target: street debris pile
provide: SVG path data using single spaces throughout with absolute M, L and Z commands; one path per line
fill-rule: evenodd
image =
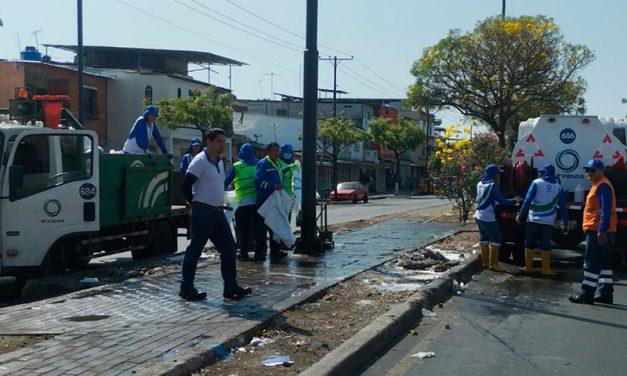
M 407 260 L 417 257 L 417 253 L 426 251 L 427 259 L 434 260 L 433 264 L 423 270 L 401 269 L 406 273 L 425 273 L 429 276 L 424 280 L 415 279 L 411 281 L 399 282 L 404 277 L 402 272 L 396 272 L 401 276 L 392 275 L 389 268 L 380 268 L 364 272 L 331 288 L 317 301 L 301 305 L 287 311 L 275 318 L 268 328 L 260 332 L 245 346 L 229 350 L 223 360 L 196 373 L 195 376 L 233 376 L 297 375 L 315 363 L 395 305 L 403 302 L 427 281 L 440 274 L 432 269 L 438 265 L 456 265 L 478 248 L 476 232 L 463 232 L 423 249 L 409 252 L 401 258 Z M 425 318 L 432 320 L 437 319 L 437 313 L 426 309 L 422 313 Z M 434 353 L 421 354 L 419 358 L 435 357 Z M 396 268 L 396 263 L 388 263 Z

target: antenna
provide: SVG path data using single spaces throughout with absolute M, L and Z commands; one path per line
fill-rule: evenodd
M 19 33 L 17 33 L 17 37 L 18 45 L 19 53 L 23 52 L 22 51 L 21 47 L 21 43 Z
M 262 75 L 269 76 L 270 76 L 271 80 L 271 94 L 270 99 L 273 100 L 274 98 L 274 93 L 273 84 L 274 78 L 275 76 L 279 77 L 282 76 L 273 72 L 268 72 L 270 73 L 262 73 Z
M 39 47 L 37 34 L 43 31 L 43 29 L 39 29 L 31 33 L 35 38 L 37 49 L 38 51 L 39 49 Z

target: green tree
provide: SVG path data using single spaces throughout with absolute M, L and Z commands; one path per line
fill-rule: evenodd
M 158 106 L 162 117 L 170 129 L 174 129 L 185 124 L 191 124 L 201 131 L 203 136 L 208 129 L 213 127 L 223 129 L 228 135 L 232 135 L 232 126 L 233 112 L 231 105 L 233 98 L 231 94 L 221 94 L 215 88 L 211 87 L 204 92 L 195 89 L 188 98 L 165 99 L 158 102 Z
M 338 182 L 338 162 L 339 154 L 347 147 L 360 141 L 364 141 L 368 138 L 368 134 L 360 128 L 350 119 L 339 117 L 333 117 L 319 120 L 318 131 L 318 144 L 320 149 L 330 158 L 332 166 L 332 186 L 338 193 L 336 189 Z
M 411 72 L 416 78 L 415 84 L 409 89 L 407 102 L 417 107 L 455 108 L 466 116 L 482 120 L 496 132 L 501 146 L 505 146 L 506 130 L 516 134 L 520 121 L 543 114 L 562 113 L 583 113 L 585 109 L 584 93 L 586 88 L 586 81 L 579 76 L 580 71 L 592 61 L 595 55 L 585 45 L 576 45 L 565 42 L 563 35 L 551 19 L 543 16 L 522 16 L 517 18 L 492 17 L 478 23 L 473 31 L 463 34 L 458 30 L 451 30 L 448 36 L 424 51 L 421 58 L 414 63 Z
M 387 118 L 375 118 L 369 124 L 369 132 L 374 142 L 378 143 L 384 148 L 393 152 L 396 160 L 395 182 L 398 186 L 400 182 L 400 157 L 402 154 L 415 149 L 424 142 L 426 136 L 424 132 L 413 120 L 400 116 L 397 123 Z

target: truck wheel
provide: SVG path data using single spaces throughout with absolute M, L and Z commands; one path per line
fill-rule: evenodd
M 175 253 L 177 250 L 177 236 L 176 231 L 170 223 L 166 221 L 159 221 L 154 228 L 153 232 L 150 234 L 150 238 L 148 251 L 152 256 L 165 255 Z

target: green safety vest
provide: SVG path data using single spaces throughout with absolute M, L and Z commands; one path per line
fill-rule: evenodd
M 287 167 L 289 167 L 288 171 L 284 173 L 282 177 L 282 181 L 283 189 L 288 196 L 294 197 L 293 177 L 292 166 L 288 164 L 282 160 L 279 160 L 279 168 L 283 171 Z
M 235 177 L 233 181 L 236 193 L 236 197 L 238 201 L 248 198 L 256 198 L 256 194 L 254 180 L 256 169 L 256 165 L 248 165 L 242 161 L 238 161 L 232 165 L 235 169 Z

